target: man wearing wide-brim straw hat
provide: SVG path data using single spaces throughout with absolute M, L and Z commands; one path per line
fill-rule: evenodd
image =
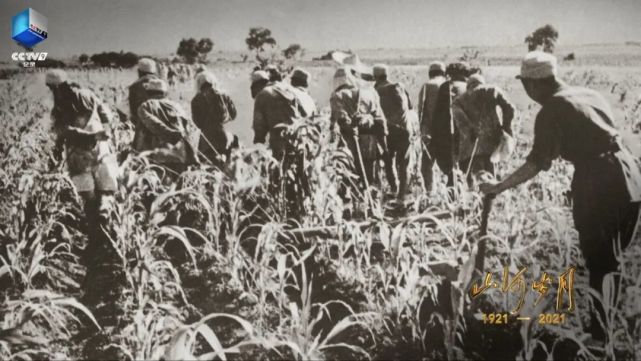
M 367 81 L 373 81 L 373 68 L 361 62 L 361 61 L 357 54 L 348 53 L 339 51 L 336 51 L 331 54 L 333 60 L 339 64 L 345 69 L 349 71 L 352 75 Z
M 573 217 L 575 226 L 579 234 L 579 245 L 589 271 L 589 284 L 597 292 L 601 291 L 605 275 L 616 271 L 619 263 L 615 255 L 615 248 L 625 249 L 633 237 L 641 203 L 641 168 L 638 155 L 633 155 L 620 140 L 619 132 L 614 125 L 612 110 L 604 98 L 596 92 L 585 88 L 568 86 L 557 76 L 557 61 L 553 55 L 539 51 L 527 53 L 523 60 L 519 77 L 528 96 L 542 106 L 536 118 L 534 128 L 534 143 L 525 163 L 501 182 L 481 184 L 480 188 L 483 193 L 493 196 L 533 178 L 542 170 L 549 170 L 554 159 L 561 158 L 573 163 L 575 171 L 572 183 Z M 606 321 L 605 314 L 598 300 L 594 299 L 597 311 L 591 311 L 591 322 L 589 330 L 595 340 L 605 340 L 605 333 L 598 320 Z

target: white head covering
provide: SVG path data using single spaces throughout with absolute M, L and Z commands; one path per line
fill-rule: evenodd
M 168 92 L 168 86 L 166 82 L 162 79 L 151 79 L 145 83 L 144 86 L 147 91 L 156 91 L 166 93 Z
M 256 70 L 258 71 L 254 71 L 251 75 L 251 82 L 252 84 L 258 81 L 263 80 L 269 80 L 270 77 L 268 72 L 261 70 Z
M 356 86 L 358 84 L 355 78 L 351 72 L 351 68 L 347 67 L 343 67 L 337 69 L 334 75 L 333 80 L 333 84 L 334 90 L 343 85 Z
M 211 85 L 211 86 L 214 90 L 218 90 L 219 89 L 219 85 L 217 79 L 214 74 L 208 71 L 203 71 L 199 73 L 198 73 L 196 77 L 196 92 L 200 92 L 203 85 L 207 83 Z
M 521 68 L 521 73 L 515 77 L 518 79 L 524 78 L 529 79 L 538 79 L 545 78 L 557 75 L 557 60 L 554 55 L 541 51 L 532 51 L 527 54 L 522 61 Z
M 156 63 L 153 59 L 147 58 L 141 58 L 138 62 L 138 70 L 141 72 L 149 74 L 156 74 L 157 72 L 157 67 Z
M 58 85 L 67 81 L 68 77 L 66 72 L 64 70 L 60 69 L 53 69 L 49 71 L 48 71 L 45 78 L 45 83 L 48 85 Z

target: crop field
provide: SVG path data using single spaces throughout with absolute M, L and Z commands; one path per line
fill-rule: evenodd
M 480 279 L 468 262 L 480 237 L 481 194 L 460 181 L 449 199 L 441 172 L 433 196 L 423 193 L 415 152 L 409 153 L 412 176 L 407 210 L 390 209 L 383 194 L 375 198 L 372 212 L 362 211 L 345 220 L 343 201 L 339 195 L 340 168 L 336 164 L 337 151 L 329 136 L 327 117 L 334 65 L 312 61 L 301 64 L 313 75 L 309 90 L 323 111 L 317 140 L 298 135 L 307 149 L 301 170 L 309 181 L 310 192 L 297 219 L 290 220 L 283 203 L 284 194 L 270 190 L 268 179 L 275 162 L 264 147 L 251 144 L 253 103 L 249 88 L 250 64 L 222 62 L 209 65 L 236 104 L 239 116 L 226 128 L 239 135 L 242 144 L 224 170 L 203 166 L 191 169 L 172 180 L 140 156 L 121 157 L 119 185 L 106 229 L 115 261 L 100 265 L 81 262 L 87 240 L 82 227 L 82 205 L 64 168 L 48 168 L 52 144 L 49 114 L 54 99 L 44 84 L 44 73 L 20 73 L 0 83 L 0 360 L 91 358 L 150 359 L 299 359 L 592 359 L 596 358 L 641 359 L 641 239 L 637 239 L 622 255 L 622 295 L 614 305 L 610 294 L 602 298 L 608 315 L 605 322 L 609 338 L 603 349 L 591 346 L 583 329 L 588 320 L 589 287 L 572 220 L 568 195 L 573 168 L 558 160 L 549 172 L 539 174 L 534 180 L 496 197 L 489 221 L 485 270 L 500 278 L 505 266 L 512 277 L 525 267 L 528 284 L 546 272 L 554 279 L 549 294 L 535 306 L 536 293 L 530 289 L 519 315 L 532 317 L 528 322 L 510 314 L 507 324 L 485 324 L 481 313 L 508 313 L 517 306 L 518 292 L 493 289 L 472 299 L 471 286 Z M 561 62 L 561 78 L 570 84 L 590 87 L 605 95 L 615 112 L 618 127 L 628 132 L 641 130 L 641 67 L 633 61 L 620 65 L 601 53 L 593 62 Z M 498 166 L 497 179 L 520 166 L 532 145 L 532 130 L 538 106 L 527 97 L 517 79 L 517 60 L 489 61 L 478 59 L 488 83 L 500 86 L 519 110 L 513 123 L 518 147 L 510 160 Z M 93 70 L 69 70 L 69 78 L 91 89 L 115 111 L 136 77 L 135 70 Z M 555 311 L 557 277 L 574 265 L 577 271 L 574 286 L 575 310 L 567 312 L 561 324 L 539 324 L 537 315 Z M 390 79 L 405 83 L 414 102 L 427 76 L 427 62 L 397 61 L 391 67 Z M 168 95 L 188 109 L 196 89 L 193 80 L 174 86 Z M 121 152 L 127 148 L 133 133 L 128 125 L 115 121 L 112 143 Z M 388 57 L 374 51 L 362 57 L 371 64 Z M 613 289 L 613 279 L 606 278 L 606 288 Z M 363 208 L 365 201 L 357 198 L 357 206 Z M 629 56 L 637 60 L 639 49 Z

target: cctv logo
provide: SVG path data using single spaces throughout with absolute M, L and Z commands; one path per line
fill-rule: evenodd
M 43 52 L 30 52 L 26 53 L 22 52 L 14 52 L 12 55 L 12 60 L 17 61 L 41 61 L 45 60 L 48 54 L 49 53 Z
M 12 38 L 26 48 L 31 49 L 37 44 L 48 38 L 47 25 L 47 18 L 31 8 L 27 8 L 12 18 Z M 44 61 L 47 57 L 48 53 L 44 52 L 16 52 L 12 54 L 12 61 L 21 62 L 22 66 L 26 68 L 31 67 L 35 67 L 37 61 Z
M 47 18 L 31 8 L 28 8 L 15 15 L 12 19 L 12 38 L 19 43 L 28 48 L 30 48 L 43 41 L 48 38 L 47 25 Z

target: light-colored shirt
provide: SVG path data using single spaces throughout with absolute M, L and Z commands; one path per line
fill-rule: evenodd
M 317 113 L 317 108 L 316 103 L 309 93 L 306 88 L 298 87 L 294 87 L 294 90 L 300 104 L 301 110 L 303 114 L 300 114 L 306 117 L 309 117 Z
M 266 87 L 257 94 L 254 105 L 253 123 L 254 135 L 254 143 L 264 143 L 268 134 L 270 135 L 269 140 L 269 144 L 275 156 L 279 157 L 283 150 L 284 144 L 280 132 L 275 129 L 280 124 L 288 125 L 293 123 L 294 120 L 302 118 L 301 104 L 298 100 L 297 93 L 292 85 L 282 82 L 277 82 Z
M 378 93 L 373 88 L 360 88 L 345 85 L 337 89 L 330 98 L 331 118 L 332 123 L 337 124 L 342 127 L 348 122 L 354 127 L 358 124 L 351 124 L 358 114 L 362 114 L 372 116 L 374 123 L 374 127 L 382 131 L 384 136 L 388 134 L 387 124 L 386 119 L 382 110 Z

